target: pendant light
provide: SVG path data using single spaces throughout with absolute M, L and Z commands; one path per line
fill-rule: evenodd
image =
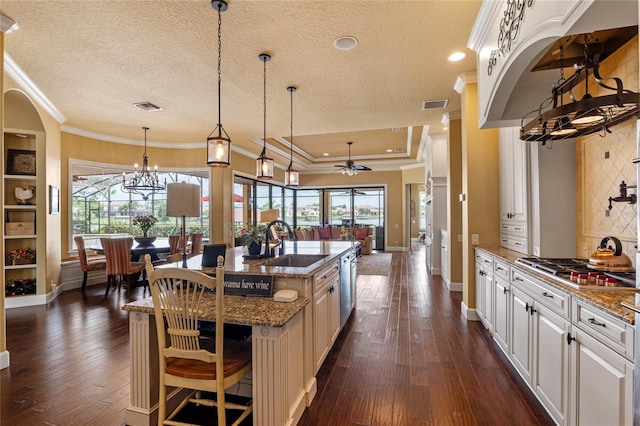
M 290 162 L 288 167 L 285 173 L 285 186 L 299 186 L 299 172 L 293 168 L 293 94 L 296 90 L 296 87 L 291 86 L 286 89 L 290 92 L 291 104 L 291 122 L 290 145 Z
M 263 145 L 263 149 L 256 161 L 256 171 L 257 179 L 266 180 L 274 179 L 274 160 L 266 156 L 266 64 L 271 58 L 271 56 L 265 53 L 259 54 L 259 58 L 264 64 L 264 70 L 263 74 L 264 82 L 264 122 Z
M 218 123 L 216 127 L 207 138 L 207 165 L 215 167 L 226 167 L 230 166 L 230 146 L 231 142 L 229 136 L 221 124 L 221 12 L 227 11 L 227 3 L 223 0 L 213 0 L 211 4 L 218 14 L 218 66 L 217 70 L 218 74 Z M 213 135 L 217 131 L 217 135 Z
M 148 127 L 141 127 L 144 131 L 144 152 L 142 158 L 142 167 L 140 171 L 138 171 L 138 163 L 134 164 L 134 171 L 131 178 L 128 182 L 124 171 L 122 175 L 122 187 L 123 191 L 133 194 L 141 195 L 144 200 L 147 200 L 149 195 L 154 193 L 163 191 L 165 188 L 159 181 L 157 170 L 157 166 L 153 167 L 155 171 L 151 172 L 148 162 L 148 158 L 146 150 L 147 146 L 147 135 Z

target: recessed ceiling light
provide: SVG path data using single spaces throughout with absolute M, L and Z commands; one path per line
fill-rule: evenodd
M 337 49 L 342 50 L 344 51 L 353 49 L 357 44 L 357 40 L 355 37 L 349 36 L 343 36 L 334 40 L 334 45 Z
M 393 149 L 386 149 L 386 152 L 393 152 Z
M 446 125 L 444 128 L 443 126 L 443 130 L 446 130 L 444 131 L 448 130 L 448 128 Z
M 329 153 L 325 153 L 327 152 L 323 153 L 323 156 L 329 156 Z
M 453 52 L 448 58 L 449 61 L 454 62 L 462 60 L 464 57 L 465 59 L 466 54 L 462 52 Z

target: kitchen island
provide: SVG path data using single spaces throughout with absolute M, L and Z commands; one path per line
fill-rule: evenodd
M 274 258 L 250 259 L 244 256 L 241 248 L 227 249 L 225 256 L 225 274 L 273 277 L 273 290 L 292 289 L 298 292 L 298 300 L 288 303 L 276 302 L 270 297 L 225 295 L 225 322 L 251 326 L 252 352 L 252 394 L 254 404 L 253 421 L 254 425 L 296 425 L 305 408 L 311 404 L 317 389 L 316 374 L 340 331 L 340 292 L 334 287 L 348 285 L 351 295 L 355 295 L 355 282 L 340 282 L 340 261 L 359 248 L 359 242 L 341 241 L 286 241 Z M 158 375 L 158 352 L 151 297 L 125 305 L 123 309 L 129 312 L 131 376 L 130 385 L 130 403 L 124 419 L 127 425 L 157 425 Z M 188 268 L 215 274 L 215 268 L 201 267 L 201 255 L 188 259 Z M 180 389 L 169 394 L 170 401 L 178 402 Z M 354 305 L 354 297 L 351 297 L 350 310 Z M 181 262 L 167 266 L 181 266 Z

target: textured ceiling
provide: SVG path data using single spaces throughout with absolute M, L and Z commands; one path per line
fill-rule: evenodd
M 424 126 L 429 126 L 429 134 L 442 133 L 441 115 L 460 110 L 460 97 L 452 88 L 459 74 L 475 70 L 475 54 L 464 48 L 481 1 L 247 1 L 235 0 L 222 15 L 222 124 L 231 137 L 234 149 L 258 157 L 263 138 L 263 64 L 257 56 L 264 51 L 273 57 L 267 64 L 267 123 L 268 153 L 284 168 L 288 162 L 288 141 L 290 133 L 290 95 L 286 88 L 295 85 L 293 126 L 296 166 L 303 171 L 319 171 L 347 158 L 347 141 L 353 141 L 352 156 L 357 162 L 382 171 L 415 163 Z M 21 28 L 5 36 L 5 50 L 64 117 L 65 130 L 142 141 L 142 126 L 149 126 L 148 139 L 151 146 L 186 144 L 204 146 L 204 140 L 217 124 L 217 14 L 207 0 L 169 1 L 53 1 L 1 0 L 0 13 L 17 22 Z M 352 51 L 339 51 L 332 42 L 342 35 L 354 36 L 359 42 Z M 449 99 L 446 108 L 422 111 L 423 100 Z M 131 105 L 146 100 L 162 107 L 162 111 L 146 112 Z M 466 51 L 467 57 L 458 63 L 447 62 L 447 56 L 455 51 Z M 391 132 L 401 126 L 402 132 Z

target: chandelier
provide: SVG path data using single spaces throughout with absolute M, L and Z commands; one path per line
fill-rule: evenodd
M 540 142 L 544 145 L 548 141 L 579 137 L 599 132 L 603 138 L 611 132 L 610 127 L 639 115 L 640 94 L 624 89 L 622 80 L 616 77 L 605 79 L 600 74 L 600 53 L 596 54 L 590 59 L 588 52 L 587 36 L 585 36 L 584 51 L 584 65 L 574 64 L 574 73 L 564 80 L 561 67 L 561 77 L 557 84 L 552 87 L 552 96 L 543 101 L 537 109 L 526 114 L 521 121 L 520 140 Z M 597 85 L 614 93 L 593 97 L 589 92 L 588 81 L 590 68 Z M 572 89 L 585 80 L 585 94 L 581 100 L 576 100 L 572 93 Z M 535 112 L 535 117 L 525 124 L 526 117 Z M 604 80 L 613 80 L 614 86 L 606 85 Z M 566 96 L 570 102 L 563 104 Z M 560 52 L 562 58 L 563 50 L 561 45 Z
M 134 171 L 131 179 L 127 182 L 125 172 L 123 172 L 122 179 L 122 189 L 128 193 L 141 195 L 145 202 L 150 194 L 164 191 L 165 187 L 164 185 L 160 184 L 156 165 L 152 173 L 148 163 L 148 158 L 146 150 L 147 146 L 147 135 L 148 127 L 141 127 L 144 131 L 144 152 L 142 158 L 142 167 L 140 171 L 138 171 L 138 163 L 134 164 Z
M 223 0 L 213 0 L 211 3 L 212 7 L 217 10 L 218 14 L 218 66 L 217 70 L 218 74 L 218 123 L 216 127 L 207 138 L 207 165 L 215 167 L 226 167 L 230 166 L 230 148 L 231 140 L 221 124 L 221 12 L 227 11 L 227 3 Z M 217 135 L 213 135 L 217 131 Z
M 260 155 L 256 160 L 256 171 L 257 179 L 266 180 L 274 179 L 274 160 L 266 156 L 266 63 L 271 59 L 270 55 L 264 53 L 259 55 L 259 59 L 264 62 L 264 71 L 263 75 L 264 81 L 264 122 L 263 145 L 263 149 Z
M 286 89 L 290 92 L 291 104 L 291 122 L 290 145 L 290 162 L 288 167 L 285 173 L 285 186 L 299 186 L 299 172 L 293 168 L 293 94 L 296 90 L 297 87 L 291 86 Z

